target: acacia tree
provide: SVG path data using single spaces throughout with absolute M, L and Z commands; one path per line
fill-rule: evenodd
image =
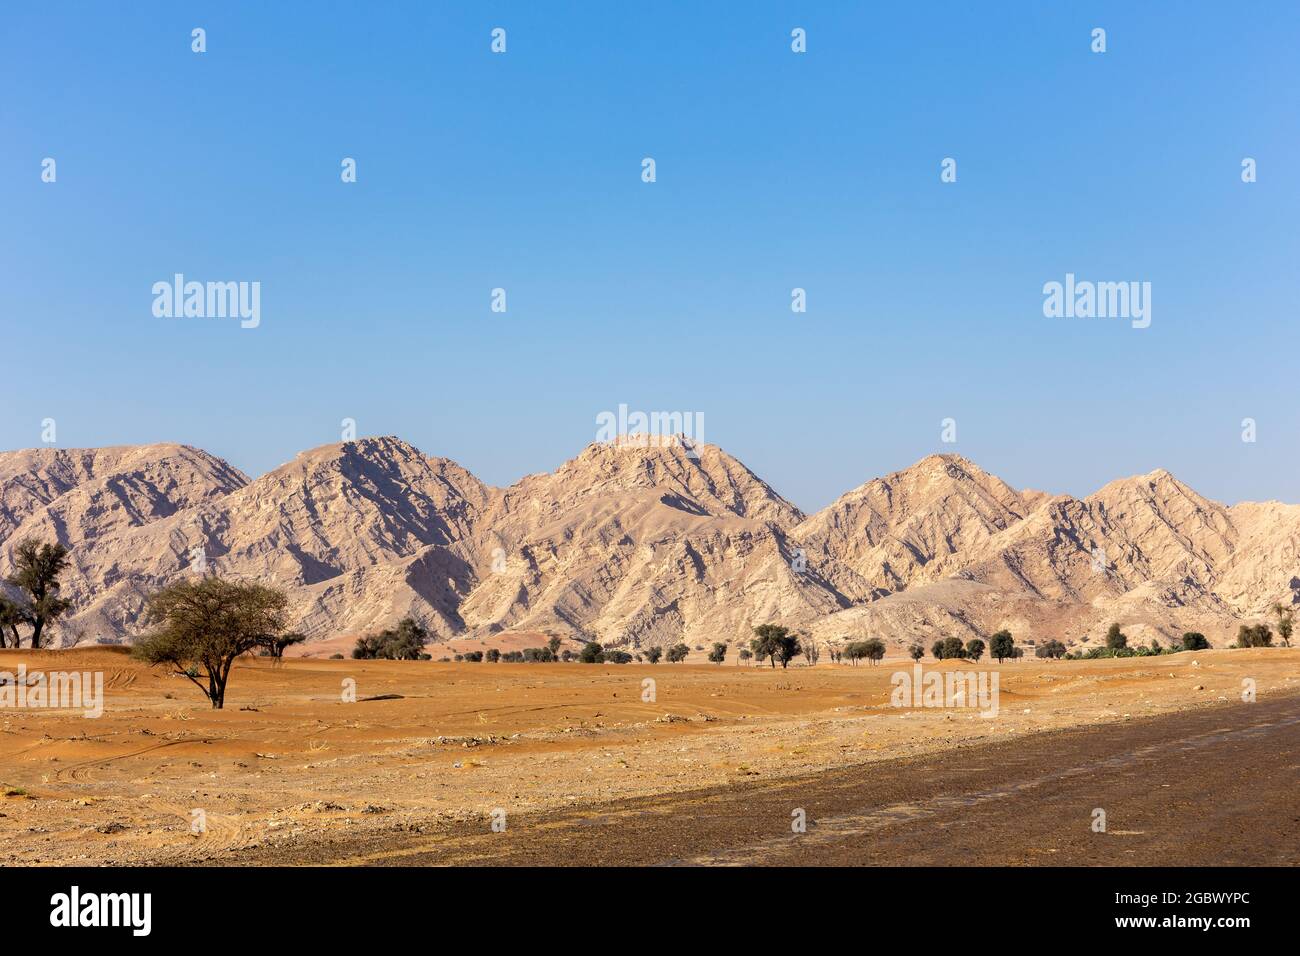
M 1065 656 L 1066 652 L 1066 646 L 1059 640 L 1052 639 L 1037 645 L 1035 652 L 1036 656 L 1040 658 L 1059 659 Z
M 287 598 L 283 592 L 265 585 L 231 582 L 215 577 L 179 581 L 150 596 L 147 604 L 150 619 L 161 626 L 135 643 L 132 654 L 152 665 L 166 665 L 204 691 L 214 709 L 222 709 L 231 666 L 237 658 L 256 649 L 268 647 L 283 631 Z
M 304 642 L 307 636 L 297 632 L 272 637 L 266 642 L 265 646 L 271 657 L 278 660 L 282 658 L 285 648 Z
M 751 642 L 751 649 L 756 657 L 769 659 L 773 668 L 779 659 L 784 670 L 793 658 L 803 651 L 798 637 L 791 633 L 789 629 L 779 625 L 765 624 L 752 628 L 756 636 Z
M 1273 606 L 1278 619 L 1278 632 L 1284 647 L 1289 647 L 1294 625 L 1294 608 L 1278 603 Z
M 1106 636 L 1106 647 L 1111 650 L 1119 650 L 1127 648 L 1127 637 L 1122 631 L 1118 623 L 1112 623 L 1109 627 Z
M 883 641 L 878 638 L 871 638 L 863 642 L 863 655 L 870 661 L 873 667 L 885 656 L 886 651 L 886 647 Z
M 1271 630 L 1266 624 L 1258 624 L 1254 625 L 1240 625 L 1236 646 L 1240 648 L 1255 647 L 1271 647 L 1273 638 Z
M 965 646 L 959 637 L 949 637 L 942 640 L 942 659 L 961 659 L 966 657 L 966 644 Z
M 977 663 L 984 653 L 986 648 L 984 641 L 977 638 L 973 638 L 965 645 L 966 656 Z
M 352 652 L 352 658 L 360 659 L 419 660 L 424 652 L 424 647 L 428 640 L 427 630 L 415 619 L 409 616 L 404 618 L 393 628 L 388 628 L 376 634 L 364 635 L 357 640 Z
M 690 652 L 688 646 L 683 643 L 679 643 L 668 648 L 666 655 L 666 660 L 670 663 L 677 663 L 685 660 Z
M 19 647 L 19 639 L 18 625 L 24 623 L 24 619 L 21 608 L 18 604 L 0 594 L 0 648 L 4 648 L 6 644 L 6 629 L 12 636 L 14 649 Z
M 778 639 L 785 637 L 788 633 L 788 629 L 778 625 L 765 624 L 753 627 L 754 638 L 750 641 L 750 648 L 755 657 L 759 659 L 769 659 L 771 666 L 775 669 L 775 659 L 778 649 Z
M 22 592 L 22 601 L 16 604 L 19 621 L 32 627 L 32 649 L 38 649 L 45 626 L 59 617 L 71 606 L 71 602 L 59 596 L 60 584 L 58 578 L 67 566 L 67 549 L 60 544 L 42 544 L 31 537 L 20 542 L 13 551 L 14 572 L 7 580 Z M 15 647 L 19 646 L 17 630 L 13 627 Z
M 806 634 L 801 642 L 803 655 L 810 666 L 816 666 L 820 658 L 820 648 L 817 642 Z
M 990 637 L 989 653 L 1001 663 L 1007 658 L 1014 657 L 1016 648 L 1011 633 L 1006 630 L 1000 630 Z

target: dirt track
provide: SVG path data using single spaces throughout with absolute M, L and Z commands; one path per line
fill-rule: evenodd
M 1295 865 L 1300 863 L 1300 696 L 1088 729 L 1056 732 L 919 759 L 882 762 L 763 785 L 735 786 L 620 802 L 514 822 L 502 834 L 464 828 L 433 838 L 346 841 L 315 847 L 295 858 L 240 856 L 246 862 L 430 865 L 1177 865 Z M 806 810 L 807 832 L 792 833 L 792 810 Z M 1106 832 L 1093 831 L 1094 810 L 1106 810 Z

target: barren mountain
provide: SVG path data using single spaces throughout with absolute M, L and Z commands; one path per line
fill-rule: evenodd
M 1224 642 L 1242 621 L 1261 619 L 1276 601 L 1300 605 L 1300 506 L 1268 502 L 1224 506 L 1202 497 L 1164 471 L 1113 482 L 1083 499 L 1017 490 L 956 455 L 936 455 L 849 492 L 821 512 L 807 517 L 738 461 L 713 445 L 596 443 L 552 473 L 529 475 L 507 489 L 491 489 L 453 461 L 429 456 L 396 438 L 373 438 L 314 448 L 253 482 L 221 460 L 182 445 L 0 453 L 0 571 L 7 571 L 13 542 L 29 535 L 66 544 L 73 562 L 64 589 L 74 608 L 53 630 L 61 643 L 127 639 L 142 631 L 145 596 L 181 575 L 209 572 L 278 584 L 290 593 L 293 625 L 315 639 L 360 633 L 414 614 L 440 639 L 526 631 L 593 639 L 619 646 L 746 639 L 753 624 L 778 620 L 826 638 L 881 636 L 897 644 L 949 635 L 976 636 L 1007 626 L 1021 639 L 1095 640 L 1112 620 L 1139 638 L 1173 639 L 1190 628 Z
M 756 619 L 808 620 L 837 609 L 844 602 L 816 577 L 794 573 L 786 533 L 803 515 L 738 461 L 712 445 L 654 447 L 596 443 L 552 474 L 530 475 L 499 495 L 483 521 L 486 532 L 479 551 L 481 583 L 461 609 L 467 626 L 491 632 L 508 627 L 546 631 L 616 643 L 701 642 L 744 631 Z
M 871 481 L 847 493 L 793 530 L 809 559 L 843 594 L 861 602 L 899 591 L 917 583 L 936 580 L 960 570 L 964 554 L 1020 522 L 1047 498 L 1038 492 L 1018 492 L 959 456 L 932 455 L 903 471 Z
M 48 540 L 57 537 L 68 547 L 76 547 L 105 534 L 148 523 L 240 488 L 249 483 L 246 476 L 225 462 L 198 449 L 173 443 L 78 450 L 44 448 L 0 453 L 0 541 L 32 535 Z
M 73 548 L 75 570 L 63 588 L 76 610 L 62 626 L 77 639 L 85 640 L 139 633 L 146 595 L 179 576 L 209 571 L 230 577 L 273 583 L 289 590 L 294 625 L 313 635 L 365 627 L 413 613 L 427 620 L 432 630 L 445 637 L 462 629 L 455 609 L 473 577 L 468 566 L 453 548 L 473 531 L 475 518 L 487 500 L 488 488 L 452 461 L 428 457 L 395 438 L 380 438 L 327 446 L 309 451 L 242 488 L 142 525 Z

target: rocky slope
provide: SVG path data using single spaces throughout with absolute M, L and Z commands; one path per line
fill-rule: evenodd
M 77 450 L 46 448 L 0 453 L 0 541 L 33 535 L 47 539 L 56 537 L 73 549 L 104 535 L 148 523 L 237 490 L 248 483 L 248 477 L 219 458 L 185 445 L 160 444 Z
M 823 580 L 792 570 L 793 554 L 786 535 L 804 516 L 734 458 L 712 445 L 698 445 L 693 456 L 683 447 L 645 448 L 634 445 L 595 444 L 553 473 L 529 476 L 497 495 L 484 519 L 485 530 L 477 554 L 481 582 L 461 609 L 467 626 L 491 632 L 506 627 L 547 631 L 633 645 L 683 640 L 696 643 L 745 632 L 753 619 L 807 620 L 836 610 L 845 603 Z
M 957 455 L 936 455 L 854 489 L 817 514 L 806 516 L 735 459 L 713 445 L 594 444 L 552 473 L 529 475 L 507 489 L 490 488 L 451 460 L 432 457 L 393 437 L 318 447 L 252 482 L 220 459 L 181 445 L 0 453 L 0 573 L 8 573 L 12 545 L 26 535 L 65 543 L 73 557 L 64 592 L 75 606 L 53 632 L 62 644 L 127 639 L 143 630 L 146 595 L 179 576 L 207 572 L 278 584 L 290 593 L 293 624 L 314 638 L 360 633 L 415 614 L 437 638 L 490 636 L 506 631 L 546 632 L 626 646 L 744 639 L 755 622 L 780 621 L 825 638 L 880 636 L 899 644 L 953 634 L 975 637 L 1006 626 L 1023 639 L 1096 640 L 1113 619 L 1138 637 L 1171 639 L 1191 628 L 1225 641 L 1242 621 L 1262 619 L 1276 601 L 1300 605 L 1300 506 L 1268 502 L 1224 506 L 1204 498 L 1164 471 L 1116 481 L 1083 499 L 1017 490 Z

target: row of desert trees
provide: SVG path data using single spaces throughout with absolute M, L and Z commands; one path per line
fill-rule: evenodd
M 506 651 L 497 648 L 459 653 L 454 657 L 456 662 L 552 663 L 573 661 L 592 664 L 603 663 L 626 664 L 634 661 L 656 664 L 663 660 L 673 664 L 684 661 L 690 652 L 686 644 L 680 643 L 666 647 L 649 647 L 634 654 L 617 648 L 607 647 L 596 641 L 589 641 L 577 652 L 562 648 L 562 639 L 551 635 L 546 645 Z M 359 638 L 352 651 L 353 659 L 431 660 L 431 655 L 423 651 L 429 637 L 425 628 L 408 616 L 393 628 Z M 720 663 L 725 659 L 727 647 L 726 643 L 716 642 L 707 656 L 710 661 Z
M 778 661 L 784 669 L 795 656 L 803 655 L 809 665 L 816 665 L 820 656 L 818 644 L 806 636 L 802 638 L 785 626 L 766 624 L 753 628 L 754 636 L 748 649 L 740 650 L 740 660 L 768 660 L 774 669 Z M 827 648 L 833 663 L 846 662 L 855 667 L 864 659 L 874 666 L 884 658 L 887 649 L 884 641 L 877 637 L 863 640 L 846 639 L 841 642 L 827 642 Z M 986 651 L 985 641 L 977 639 L 964 643 L 957 637 L 936 640 L 931 650 L 935 659 L 967 659 L 978 661 Z M 989 652 L 1001 661 L 1023 655 L 1023 650 L 1016 648 L 1010 632 L 1001 631 L 992 636 Z M 922 645 L 914 643 L 908 649 L 909 656 L 918 661 L 926 654 Z M 724 654 L 719 652 L 717 658 L 710 654 L 710 660 L 721 662 Z M 715 649 L 725 646 L 715 644 Z

